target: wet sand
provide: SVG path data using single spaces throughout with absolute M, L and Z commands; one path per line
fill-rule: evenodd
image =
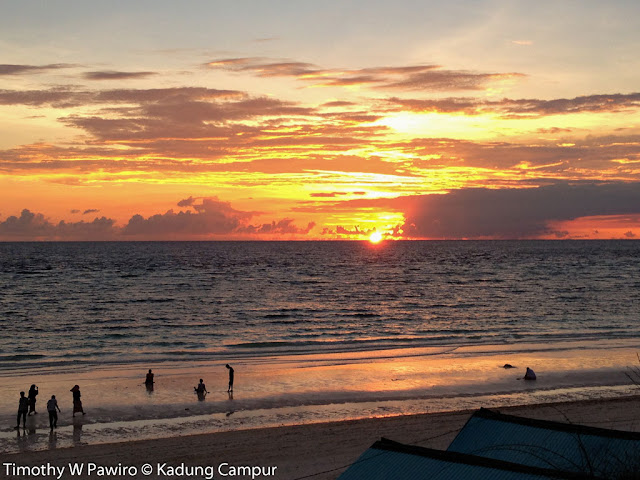
M 292 479 L 309 478 L 319 480 L 334 479 L 370 445 L 383 436 L 400 442 L 441 449 L 445 449 L 470 416 L 470 411 L 414 415 L 236 431 L 110 444 L 79 446 L 68 448 L 3 455 L 2 462 L 21 466 L 49 466 L 66 467 L 62 478 L 98 478 L 100 472 L 99 467 L 120 466 L 115 475 L 104 474 L 101 478 L 251 478 L 251 475 L 233 475 L 235 466 L 263 467 L 262 474 L 253 478 Z M 562 421 L 622 430 L 640 431 L 640 395 L 625 398 L 509 407 L 499 409 L 501 412 L 541 419 Z M 2 466 L 2 478 L 35 478 L 26 474 L 14 475 L 10 467 Z M 70 476 L 69 463 L 85 466 L 84 474 Z M 142 474 L 142 467 L 146 462 L 152 465 L 153 473 L 147 476 Z M 95 464 L 96 470 L 87 475 L 88 464 Z M 132 469 L 124 470 L 129 466 L 137 468 L 136 476 Z M 189 473 L 195 467 L 200 467 L 199 471 Z M 52 475 L 38 478 L 57 478 Z M 159 471 L 158 465 L 167 464 Z

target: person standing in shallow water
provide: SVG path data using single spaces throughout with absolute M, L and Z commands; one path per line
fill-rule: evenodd
M 57 418 L 58 420 L 57 411 L 61 412 L 54 394 L 52 395 L 50 400 L 47 403 L 47 409 L 49 416 L 50 430 L 53 431 L 57 426 Z
M 37 414 L 37 410 L 35 412 L 36 398 L 39 392 L 38 393 L 38 388 L 34 383 L 33 386 L 32 384 L 28 393 L 29 406 L 29 410 L 28 415 L 31 415 L 31 413 Z
M 84 412 L 82 403 L 80 390 L 78 385 L 75 385 L 70 391 L 72 392 L 73 396 L 73 415 L 71 416 L 75 417 L 75 413 L 80 412 L 84 415 L 87 412 Z
M 150 368 L 148 372 L 146 375 L 145 384 L 147 391 L 152 392 L 154 389 L 154 374 L 153 374 L 151 369 Z
M 234 370 L 229 364 L 225 364 L 226 368 L 229 369 L 229 376 L 228 393 L 233 392 L 234 374 Z
M 19 429 L 20 427 L 20 419 L 22 416 L 23 429 L 26 429 L 26 419 L 29 408 L 29 399 L 25 396 L 25 392 L 21 390 L 20 394 L 19 405 L 17 419 L 17 426 L 14 428 Z

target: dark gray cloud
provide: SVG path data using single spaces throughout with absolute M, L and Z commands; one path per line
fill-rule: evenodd
M 405 223 L 403 227 L 406 236 L 432 238 L 530 238 L 552 233 L 550 222 L 571 220 L 581 217 L 604 215 L 635 214 L 640 213 L 640 183 L 559 183 L 535 188 L 503 189 L 493 190 L 484 188 L 456 190 L 444 195 L 428 195 L 398 200 L 405 212 Z
M 244 212 L 233 209 L 228 202 L 223 202 L 214 197 L 203 199 L 202 203 L 197 205 L 191 202 L 191 206 L 195 208 L 197 212 L 185 211 L 174 212 L 170 210 L 163 214 L 158 214 L 145 218 L 140 215 L 134 215 L 123 229 L 123 234 L 129 236 L 157 236 L 161 237 L 175 235 L 202 235 L 213 234 L 217 235 L 230 234 L 243 225 L 243 223 L 254 215 L 252 212 Z
M 97 209 L 87 209 L 83 211 L 83 215 L 85 215 L 93 213 L 97 213 L 101 210 Z
M 250 224 L 249 220 L 261 212 L 249 212 L 233 209 L 229 203 L 221 201 L 217 197 L 203 198 L 200 203 L 196 203 L 196 199 L 190 197 L 179 202 L 179 206 L 191 206 L 195 211 L 183 211 L 175 212 L 171 210 L 163 214 L 158 214 L 145 218 L 140 215 L 136 215 L 132 217 L 122 231 L 123 236 L 147 238 L 187 238 L 195 236 L 214 235 L 307 235 L 316 224 L 311 222 L 305 227 L 298 227 L 294 224 L 294 220 L 289 218 L 256 225 Z
M 146 71 L 134 72 L 112 71 L 93 71 L 91 72 L 86 72 L 83 77 L 90 80 L 118 80 L 139 79 L 146 78 L 150 76 L 157 75 L 157 72 Z
M 23 209 L 20 216 L 11 216 L 0 223 L 0 238 L 20 240 L 109 240 L 114 238 L 115 231 L 114 226 L 114 220 L 104 217 L 96 218 L 91 222 L 67 222 L 51 223 L 42 213 L 34 213 L 27 209 Z
M 194 204 L 195 200 L 193 196 L 188 197 L 190 198 L 184 199 L 182 200 L 177 203 L 177 206 L 182 207 L 186 206 L 190 206 Z

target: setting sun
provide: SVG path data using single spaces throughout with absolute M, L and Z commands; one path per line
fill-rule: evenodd
M 379 243 L 381 240 L 382 242 L 383 237 L 381 233 L 377 231 L 375 231 L 370 235 L 369 240 L 372 243 Z

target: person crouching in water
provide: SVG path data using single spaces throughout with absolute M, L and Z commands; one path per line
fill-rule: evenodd
M 52 432 L 57 426 L 57 421 L 58 417 L 57 412 L 61 412 L 56 399 L 55 395 L 52 395 L 50 400 L 47 403 L 47 409 L 49 417 L 50 428 Z
M 206 387 L 203 381 L 203 379 L 200 379 L 200 382 L 197 387 L 194 387 L 194 390 L 197 395 L 199 401 L 203 401 L 204 400 L 207 393 L 209 393 L 206 389 Z

